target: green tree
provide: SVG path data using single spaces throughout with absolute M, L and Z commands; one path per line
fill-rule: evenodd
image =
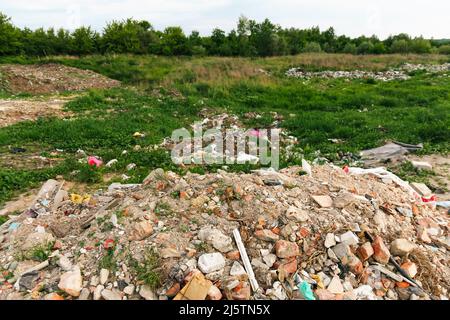
M 94 53 L 96 50 L 96 45 L 98 36 L 96 32 L 92 31 L 90 27 L 80 27 L 75 30 L 72 34 L 73 40 L 72 49 L 75 54 L 80 55 L 85 55 Z
M 357 54 L 359 54 L 363 55 L 372 53 L 374 49 L 374 46 L 372 42 L 370 41 L 363 41 L 357 48 Z
M 394 40 L 391 45 L 390 50 L 393 53 L 402 53 L 402 54 L 410 52 L 410 48 L 408 40 L 404 39 L 400 39 L 398 40 Z
M 322 51 L 321 45 L 317 42 L 308 42 L 303 49 L 303 52 L 308 53 L 317 53 Z
M 346 44 L 342 51 L 344 52 L 342 53 L 352 54 L 356 54 L 357 52 L 357 48 L 355 44 L 350 42 Z
M 421 37 L 417 38 L 416 38 L 410 41 L 410 43 L 409 47 L 411 52 L 419 54 L 423 54 L 430 53 L 432 48 L 431 43 L 430 41 L 425 39 Z
M 10 18 L 0 12 L 0 55 L 10 55 L 17 54 L 21 51 L 22 44 L 20 40 L 21 36 L 20 30 L 14 26 L 11 22 Z
M 165 55 L 182 55 L 189 54 L 188 50 L 187 39 L 181 27 L 167 27 L 164 31 L 161 36 L 161 53 Z

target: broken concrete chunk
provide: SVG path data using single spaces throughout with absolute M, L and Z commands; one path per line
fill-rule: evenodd
M 333 206 L 333 201 L 330 196 L 326 195 L 315 195 L 317 196 L 312 196 L 313 200 L 322 208 L 329 208 Z
M 413 182 L 409 185 L 421 196 L 424 197 L 428 197 L 432 195 L 432 191 L 423 183 L 419 183 Z
M 246 275 L 246 272 L 244 268 L 239 262 L 235 261 L 232 266 L 230 271 L 230 275 L 233 276 L 239 276 Z
M 427 170 L 431 171 L 433 168 L 431 164 L 427 162 L 417 161 L 411 161 L 412 166 L 417 169 L 422 170 Z
M 335 236 L 333 233 L 327 233 L 324 244 L 326 248 L 330 248 L 336 245 Z
M 287 219 L 300 223 L 308 221 L 309 219 L 308 213 L 305 211 L 293 206 L 292 206 L 287 209 L 286 214 Z
M 223 253 L 229 252 L 229 251 L 233 250 L 233 242 L 231 237 L 225 235 L 221 231 L 210 226 L 206 226 L 199 231 L 198 236 L 200 240 L 205 241 L 209 243 L 216 249 Z
M 406 239 L 397 239 L 391 242 L 390 250 L 393 255 L 400 256 L 404 256 L 408 254 L 417 247 L 416 246 L 416 245 Z
M 222 269 L 225 265 L 225 260 L 222 254 L 220 253 L 211 253 L 207 254 L 204 254 L 199 257 L 198 262 L 198 266 L 201 271 L 206 274 Z
M 341 235 L 340 236 L 340 241 L 345 244 L 350 245 L 355 245 L 359 243 L 359 239 L 353 232 L 349 231 Z
M 279 240 L 279 236 L 271 231 L 272 230 L 263 229 L 265 230 L 257 230 L 255 233 L 255 237 L 261 240 L 265 241 L 274 242 L 278 240 Z
M 80 268 L 77 266 L 75 266 L 72 271 L 64 272 L 66 273 L 62 274 L 58 285 L 59 289 L 60 289 L 72 296 L 77 297 L 80 295 L 80 291 L 82 290 L 82 278 Z
M 340 294 L 344 293 L 344 289 L 342 284 L 341 281 L 338 276 L 334 276 L 331 281 L 327 288 L 328 291 L 334 294 Z

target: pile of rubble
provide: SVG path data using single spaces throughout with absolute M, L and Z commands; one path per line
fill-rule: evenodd
M 425 71 L 429 73 L 435 73 L 446 72 L 450 71 L 450 63 L 446 63 L 438 65 L 431 65 L 415 64 L 405 63 L 402 67 L 402 69 L 408 72 L 421 71 Z
M 450 63 L 439 65 L 423 65 L 405 64 L 399 69 L 392 69 L 385 71 L 376 72 L 356 70 L 350 71 L 332 71 L 308 72 L 301 69 L 303 68 L 291 68 L 286 72 L 286 76 L 290 77 L 306 79 L 318 78 L 335 79 L 372 79 L 380 81 L 407 80 L 411 78 L 408 73 L 421 70 L 425 71 L 428 73 L 438 73 L 448 71 L 450 70 Z
M 221 147 L 218 142 L 214 138 L 209 141 L 203 136 L 194 136 L 188 148 L 193 152 L 188 155 L 184 155 L 177 161 L 194 165 L 196 159 L 218 159 L 224 163 L 233 163 L 245 161 L 249 163 L 256 164 L 260 163 L 260 158 L 256 155 L 250 153 L 251 148 L 259 149 L 264 142 L 269 148 L 272 143 L 271 129 L 279 129 L 279 146 L 284 156 L 289 157 L 297 157 L 301 156 L 298 146 L 298 138 L 288 134 L 286 130 L 279 128 L 284 116 L 272 111 L 271 115 L 274 120 L 264 132 L 260 129 L 245 129 L 244 124 L 240 121 L 238 116 L 226 113 L 216 114 L 209 114 L 209 109 L 202 109 L 199 114 L 204 120 L 191 125 L 192 130 L 201 130 L 203 133 L 207 131 L 219 133 Z M 234 142 L 234 149 L 233 153 L 226 148 L 229 141 L 235 141 L 240 138 L 244 142 L 243 137 L 255 137 L 255 141 L 249 140 L 244 152 L 237 150 L 237 144 Z M 161 148 L 171 151 L 177 143 L 170 137 L 166 137 L 161 144 L 153 146 L 153 150 Z M 247 119 L 253 118 L 257 119 L 263 117 L 257 113 L 248 113 L 243 116 Z M 195 145 L 201 146 L 200 150 L 195 150 Z
M 115 87 L 121 84 L 119 81 L 111 79 L 89 70 L 85 70 L 52 63 L 39 65 L 4 65 L 0 66 L 0 78 L 2 82 L 2 86 L 9 91 L 13 93 L 29 93 L 36 94 L 59 93 L 67 91 L 80 91 L 95 88 L 103 89 Z
M 182 177 L 159 169 L 152 171 L 142 184 L 114 184 L 91 195 L 68 194 L 62 181 L 50 180 L 45 183 L 31 207 L 0 226 L 0 299 L 95 299 L 118 300 L 133 299 L 220 300 L 274 299 L 339 300 L 447 299 L 450 286 L 448 214 L 437 208 L 425 185 L 406 183 L 384 169 L 339 168 L 331 165 L 311 166 L 304 161 L 303 167 L 291 167 L 278 172 L 260 169 L 248 174 L 229 173 L 223 170 L 205 175 L 189 173 Z

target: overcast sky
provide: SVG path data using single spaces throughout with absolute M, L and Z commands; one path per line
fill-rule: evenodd
M 149 20 L 155 28 L 162 29 L 167 26 L 181 26 L 188 34 L 194 29 L 208 35 L 215 26 L 228 31 L 234 28 L 240 14 L 259 21 L 267 17 L 273 22 L 285 27 L 305 28 L 318 25 L 322 29 L 333 26 L 338 34 L 345 34 L 350 36 L 369 35 L 375 34 L 382 38 L 403 32 L 416 36 L 422 35 L 428 38 L 450 38 L 450 0 L 279 0 L 80 0 L 76 1 L 62 0 L 0 0 L 0 11 L 10 16 L 15 24 L 21 27 L 27 26 L 33 29 L 40 27 L 49 27 L 73 29 L 81 25 L 90 25 L 100 32 L 108 20 L 130 18 Z

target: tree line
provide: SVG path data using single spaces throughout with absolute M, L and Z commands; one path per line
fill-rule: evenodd
M 406 34 L 400 34 L 381 40 L 375 36 L 352 38 L 343 35 L 337 36 L 333 28 L 322 31 L 317 27 L 307 29 L 283 28 L 273 23 L 269 19 L 259 22 L 240 16 L 236 28 L 227 33 L 219 28 L 214 29 L 210 36 L 201 36 L 196 30 L 187 36 L 180 27 L 167 27 L 163 31 L 157 30 L 147 21 L 141 21 L 130 19 L 109 22 L 100 34 L 91 28 L 83 26 L 71 32 L 65 29 L 41 28 L 34 30 L 27 28 L 19 28 L 12 24 L 11 19 L 0 12 L 0 56 L 15 55 L 43 56 L 56 55 L 80 55 L 113 53 L 153 54 L 170 56 L 175 55 L 259 56 L 295 55 L 304 52 L 315 52 L 365 54 L 406 53 L 435 53 L 450 54 L 450 41 L 427 40 L 422 37 L 413 38 Z

